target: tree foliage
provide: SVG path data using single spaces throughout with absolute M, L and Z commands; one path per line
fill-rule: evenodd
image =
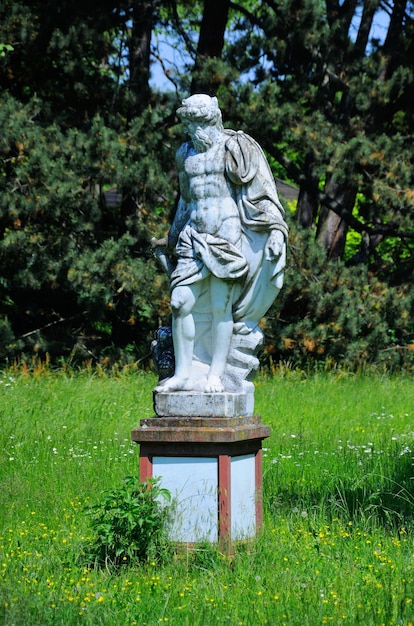
M 243 37 L 230 48 L 231 61 L 246 66 L 246 55 L 255 60 L 252 85 L 236 93 L 235 104 L 241 118 L 247 119 L 275 159 L 284 162 L 288 173 L 301 187 L 296 219 L 306 228 L 317 222 L 317 237 L 331 258 L 344 257 L 346 231 L 351 227 L 361 233 L 368 233 L 372 252 L 380 239 L 392 235 L 404 238 L 407 247 L 412 248 L 413 229 L 410 220 L 413 208 L 412 187 L 412 138 L 413 108 L 409 101 L 409 94 L 413 87 L 413 60 L 404 52 L 409 45 L 407 39 L 412 37 L 412 25 L 407 16 L 407 29 L 402 29 L 392 48 L 385 57 L 386 45 L 373 41 L 362 46 L 359 30 L 353 38 L 356 4 L 322 3 L 313 1 L 288 3 L 285 9 L 268 2 L 243 24 Z M 252 26 L 261 33 L 256 37 L 249 37 Z M 280 154 L 280 146 L 288 146 L 288 153 Z M 358 193 L 358 215 L 354 210 Z M 296 156 L 289 162 L 290 153 Z
M 414 342 L 412 313 L 414 309 L 414 294 L 409 284 L 395 285 L 383 279 L 380 274 L 374 273 L 364 264 L 348 268 L 340 261 L 326 263 L 325 251 L 313 238 L 311 232 L 292 225 L 290 263 L 286 275 L 286 282 L 277 307 L 270 311 L 264 322 L 265 334 L 267 341 L 264 355 L 269 364 L 276 356 L 296 366 L 306 367 L 310 364 L 332 368 L 339 363 L 355 370 L 362 370 L 367 363 L 375 364 L 379 371 L 396 371 L 401 368 L 412 369 L 414 362 Z
M 100 358 L 127 348 L 135 359 L 145 357 L 153 329 L 168 317 L 168 285 L 150 252 L 150 238 L 165 233 L 176 202 L 174 154 L 182 138 L 174 112 L 181 98 L 196 90 L 218 95 L 227 126 L 245 129 L 263 145 L 276 175 L 299 186 L 299 199 L 292 218 L 290 267 L 282 296 L 265 322 L 271 339 L 266 349 L 269 356 L 304 362 L 307 358 L 356 364 L 366 360 L 409 364 L 414 342 L 412 283 L 414 264 L 413 120 L 414 43 L 413 4 L 407 0 L 395 0 L 391 4 L 368 0 L 291 0 L 277 5 L 273 0 L 236 2 L 159 0 L 49 1 L 5 0 L 0 7 L 0 360 L 9 359 L 30 351 L 67 356 L 75 350 L 83 357 Z M 164 71 L 169 88 L 154 87 L 150 79 L 155 61 Z

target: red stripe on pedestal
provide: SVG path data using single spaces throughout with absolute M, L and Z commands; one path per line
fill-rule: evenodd
M 257 452 L 255 456 L 255 495 L 256 517 L 256 532 L 259 532 L 262 526 L 263 522 L 263 487 L 262 464 L 262 449 L 260 448 Z
M 149 451 L 146 450 L 144 446 L 141 446 L 140 455 L 140 481 L 145 482 L 149 479 L 153 477 L 153 467 L 152 456 L 149 455 Z
M 227 455 L 220 455 L 218 458 L 218 515 L 219 537 L 220 546 L 224 549 L 231 539 L 230 537 L 231 531 L 231 456 Z

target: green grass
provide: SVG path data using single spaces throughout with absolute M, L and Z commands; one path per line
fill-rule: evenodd
M 152 389 L 156 381 L 153 375 L 138 372 L 109 377 L 90 373 L 53 373 L 40 368 L 37 374 L 3 373 L 0 377 L 0 623 L 8 626 L 97 625 L 119 626 L 168 624 L 197 626 L 281 624 L 312 626 L 320 624 L 403 625 L 414 623 L 414 549 L 413 542 L 414 478 L 414 385 L 409 377 L 358 376 L 344 373 L 311 376 L 282 370 L 276 378 L 258 377 L 256 388 L 256 410 L 271 428 L 271 437 L 264 442 L 264 530 L 252 545 L 239 545 L 232 560 L 208 545 L 163 564 L 152 562 L 119 572 L 84 569 L 79 558 L 90 532 L 84 508 L 99 501 L 101 490 L 118 486 L 124 476 L 138 473 L 138 448 L 130 443 L 130 432 L 143 417 L 152 416 Z

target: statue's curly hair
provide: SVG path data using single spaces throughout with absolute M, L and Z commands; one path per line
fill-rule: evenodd
M 210 98 L 209 96 L 199 95 L 194 95 L 182 101 L 182 106 L 177 109 L 177 114 L 181 119 L 186 120 L 197 121 L 206 123 L 212 126 L 216 125 L 222 127 L 222 117 L 218 102 L 216 97 Z

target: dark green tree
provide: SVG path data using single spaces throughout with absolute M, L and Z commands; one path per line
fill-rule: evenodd
M 87 122 L 97 112 L 106 117 L 120 114 L 131 120 L 148 106 L 151 94 L 149 86 L 150 70 L 150 47 L 151 35 L 156 23 L 160 0 L 105 0 L 99 3 L 88 0 L 64 0 L 58 3 L 50 1 L 5 0 L 0 7 L 0 41 L 13 47 L 0 64 L 0 87 L 25 103 L 35 95 L 44 102 L 44 114 L 50 120 L 78 126 Z
M 325 248 L 330 259 L 343 258 L 347 232 L 350 227 L 359 233 L 364 247 L 368 238 L 369 253 L 381 254 L 380 243 L 390 237 L 402 237 L 406 254 L 412 254 L 413 225 L 410 216 L 412 212 L 412 155 L 410 146 L 412 137 L 413 105 L 409 95 L 413 88 L 413 56 L 406 53 L 413 47 L 412 5 L 394 4 L 386 38 L 380 41 L 368 37 L 375 13 L 385 8 L 369 1 L 363 4 L 362 18 L 357 29 L 355 19 L 360 6 L 353 2 L 292 1 L 281 6 L 271 2 L 255 3 L 255 10 L 244 11 L 245 19 L 240 25 L 240 36 L 225 50 L 228 60 L 248 73 L 250 83 L 233 91 L 234 115 L 244 120 L 274 158 L 285 167 L 287 175 L 301 187 L 296 218 L 304 228 L 317 224 L 317 238 Z
M 209 71 L 209 62 L 221 59 L 224 45 L 224 37 L 229 18 L 230 0 L 204 0 L 203 13 L 198 40 L 196 59 L 192 74 L 191 93 L 207 93 L 210 95 L 215 95 L 221 81 L 215 77 L 215 72 Z
M 37 121 L 39 103 L 19 104 L 14 98 L 4 98 L 0 114 L 0 126 L 2 130 L 0 184 L 0 305 L 7 344 L 0 347 L 3 357 L 22 347 L 22 340 L 40 352 L 68 353 L 76 343 L 83 346 L 84 355 L 92 350 L 92 336 L 101 336 L 99 347 L 113 343 L 117 345 L 136 344 L 140 355 L 148 347 L 154 323 L 154 310 L 162 311 L 165 290 L 160 289 L 162 278 L 157 276 L 149 245 L 150 237 L 162 234 L 168 211 L 167 197 L 170 184 L 163 171 L 171 168 L 171 155 L 161 131 L 155 137 L 156 117 L 137 118 L 126 134 L 121 135 L 107 127 L 99 116 L 93 119 L 87 132 L 74 128 L 63 131 L 56 125 L 45 126 Z M 119 188 L 134 185 L 137 201 L 134 214 L 124 220 L 120 203 L 108 203 L 103 188 L 110 183 Z
M 171 182 L 174 150 L 166 139 L 167 128 L 163 120 L 175 108 L 161 95 L 159 108 L 150 109 L 149 70 L 149 41 L 159 2 L 84 2 L 69 0 L 60 3 L 7 1 L 0 6 L 0 82 L 2 89 L 0 119 L 1 152 L 0 167 L 0 307 L 1 357 L 12 356 L 25 348 L 66 355 L 75 347 L 83 356 L 97 354 L 106 346 L 135 345 L 135 357 L 148 351 L 150 333 L 161 315 L 167 290 L 158 288 L 164 278 L 157 276 L 149 245 L 150 236 L 157 235 L 174 203 Z M 108 187 L 118 192 L 109 196 L 106 192 Z
M 281 6 L 272 0 L 239 2 L 156 0 L 52 1 L 5 0 L 0 7 L 0 357 L 15 355 L 25 348 L 68 355 L 76 347 L 85 356 L 129 345 L 137 358 L 147 352 L 151 330 L 168 315 L 166 280 L 155 265 L 150 252 L 149 238 L 166 233 L 176 194 L 174 152 L 182 139 L 174 112 L 179 101 L 195 90 L 219 95 L 226 125 L 247 130 L 264 146 L 276 175 L 294 181 L 300 187 L 291 247 L 299 277 L 288 273 L 278 325 L 270 316 L 267 322 L 272 341 L 271 355 L 357 360 L 357 354 L 376 360 L 383 349 L 413 345 L 413 311 L 408 289 L 413 273 L 413 184 L 412 139 L 413 117 L 413 4 L 400 0 L 387 5 L 373 1 L 289 0 Z M 364 299 L 376 322 L 377 335 L 357 324 L 351 325 L 338 313 L 341 301 L 356 321 Z M 173 89 L 165 93 L 149 86 L 152 59 L 160 60 Z M 370 28 L 384 10 L 390 17 L 384 37 L 374 40 Z M 301 251 L 315 261 L 315 284 L 310 292 L 300 280 L 309 272 Z M 164 39 L 185 59 L 175 68 L 162 56 Z M 331 320 L 340 317 L 336 340 L 332 340 Z M 375 301 L 380 302 L 382 325 L 375 316 Z M 366 348 L 357 349 L 358 334 L 366 338 Z M 336 293 L 325 298 L 316 284 Z M 392 321 L 392 311 L 401 313 L 402 322 Z M 310 239 L 317 239 L 316 249 L 310 248 Z
M 108 60 L 115 51 L 113 37 L 116 27 L 112 13 L 112 2 L 106 0 L 98 5 L 90 1 L 65 0 L 58 3 L 47 0 L 43 2 L 18 0 L 6 0 L 0 6 L 0 37 L 3 42 L 12 45 L 13 51 L 5 57 L 0 66 L 0 86 L 23 103 L 35 96 L 43 102 L 42 113 L 45 119 L 71 124 L 78 124 L 93 116 L 95 112 L 109 110 L 113 97 L 113 85 L 108 66 Z
M 291 300 L 293 285 L 287 278 L 286 303 L 280 316 L 293 320 L 296 301 L 306 320 L 302 331 L 304 339 L 302 356 L 351 360 L 379 358 L 379 346 L 388 351 L 390 341 L 396 348 L 396 354 L 411 354 L 411 347 L 400 350 L 401 346 L 412 346 L 412 305 L 408 287 L 412 278 L 414 247 L 412 149 L 413 104 L 409 97 L 413 87 L 413 56 L 406 53 L 413 46 L 412 5 L 395 2 L 391 7 L 377 3 L 293 1 L 280 5 L 270 1 L 230 4 L 224 46 L 210 49 L 201 60 L 193 53 L 195 88 L 219 95 L 229 125 L 243 128 L 255 136 L 265 148 L 278 175 L 290 178 L 300 189 L 295 218 L 299 227 L 309 229 L 320 245 L 323 261 L 318 264 L 315 281 L 329 291 L 335 289 L 337 301 L 354 325 L 342 322 L 335 328 L 339 338 L 327 349 L 332 335 L 326 334 L 318 351 L 311 349 L 317 342 L 311 331 L 314 325 L 324 329 L 328 319 L 337 319 L 338 313 L 334 306 L 317 307 L 322 292 L 312 289 L 316 295 L 305 303 L 305 290 L 301 288 Z M 391 18 L 385 36 L 377 40 L 370 35 L 373 23 L 388 12 Z M 364 329 L 358 312 L 365 293 L 362 284 L 373 292 L 364 308 L 374 319 Z M 392 318 L 392 306 L 386 305 L 394 300 L 402 306 L 403 325 Z M 345 260 L 349 267 L 326 264 L 326 256 L 332 261 Z M 221 28 L 209 35 L 218 41 Z M 361 273 L 355 268 L 362 263 L 366 269 Z M 295 320 L 287 335 L 294 335 Z M 296 268 L 303 273 L 305 267 L 300 262 Z M 365 337 L 358 348 L 357 335 Z M 376 332 L 367 331 L 372 323 Z M 373 270 L 377 279 L 370 282 Z M 205 11 L 212 4 L 205 2 Z

